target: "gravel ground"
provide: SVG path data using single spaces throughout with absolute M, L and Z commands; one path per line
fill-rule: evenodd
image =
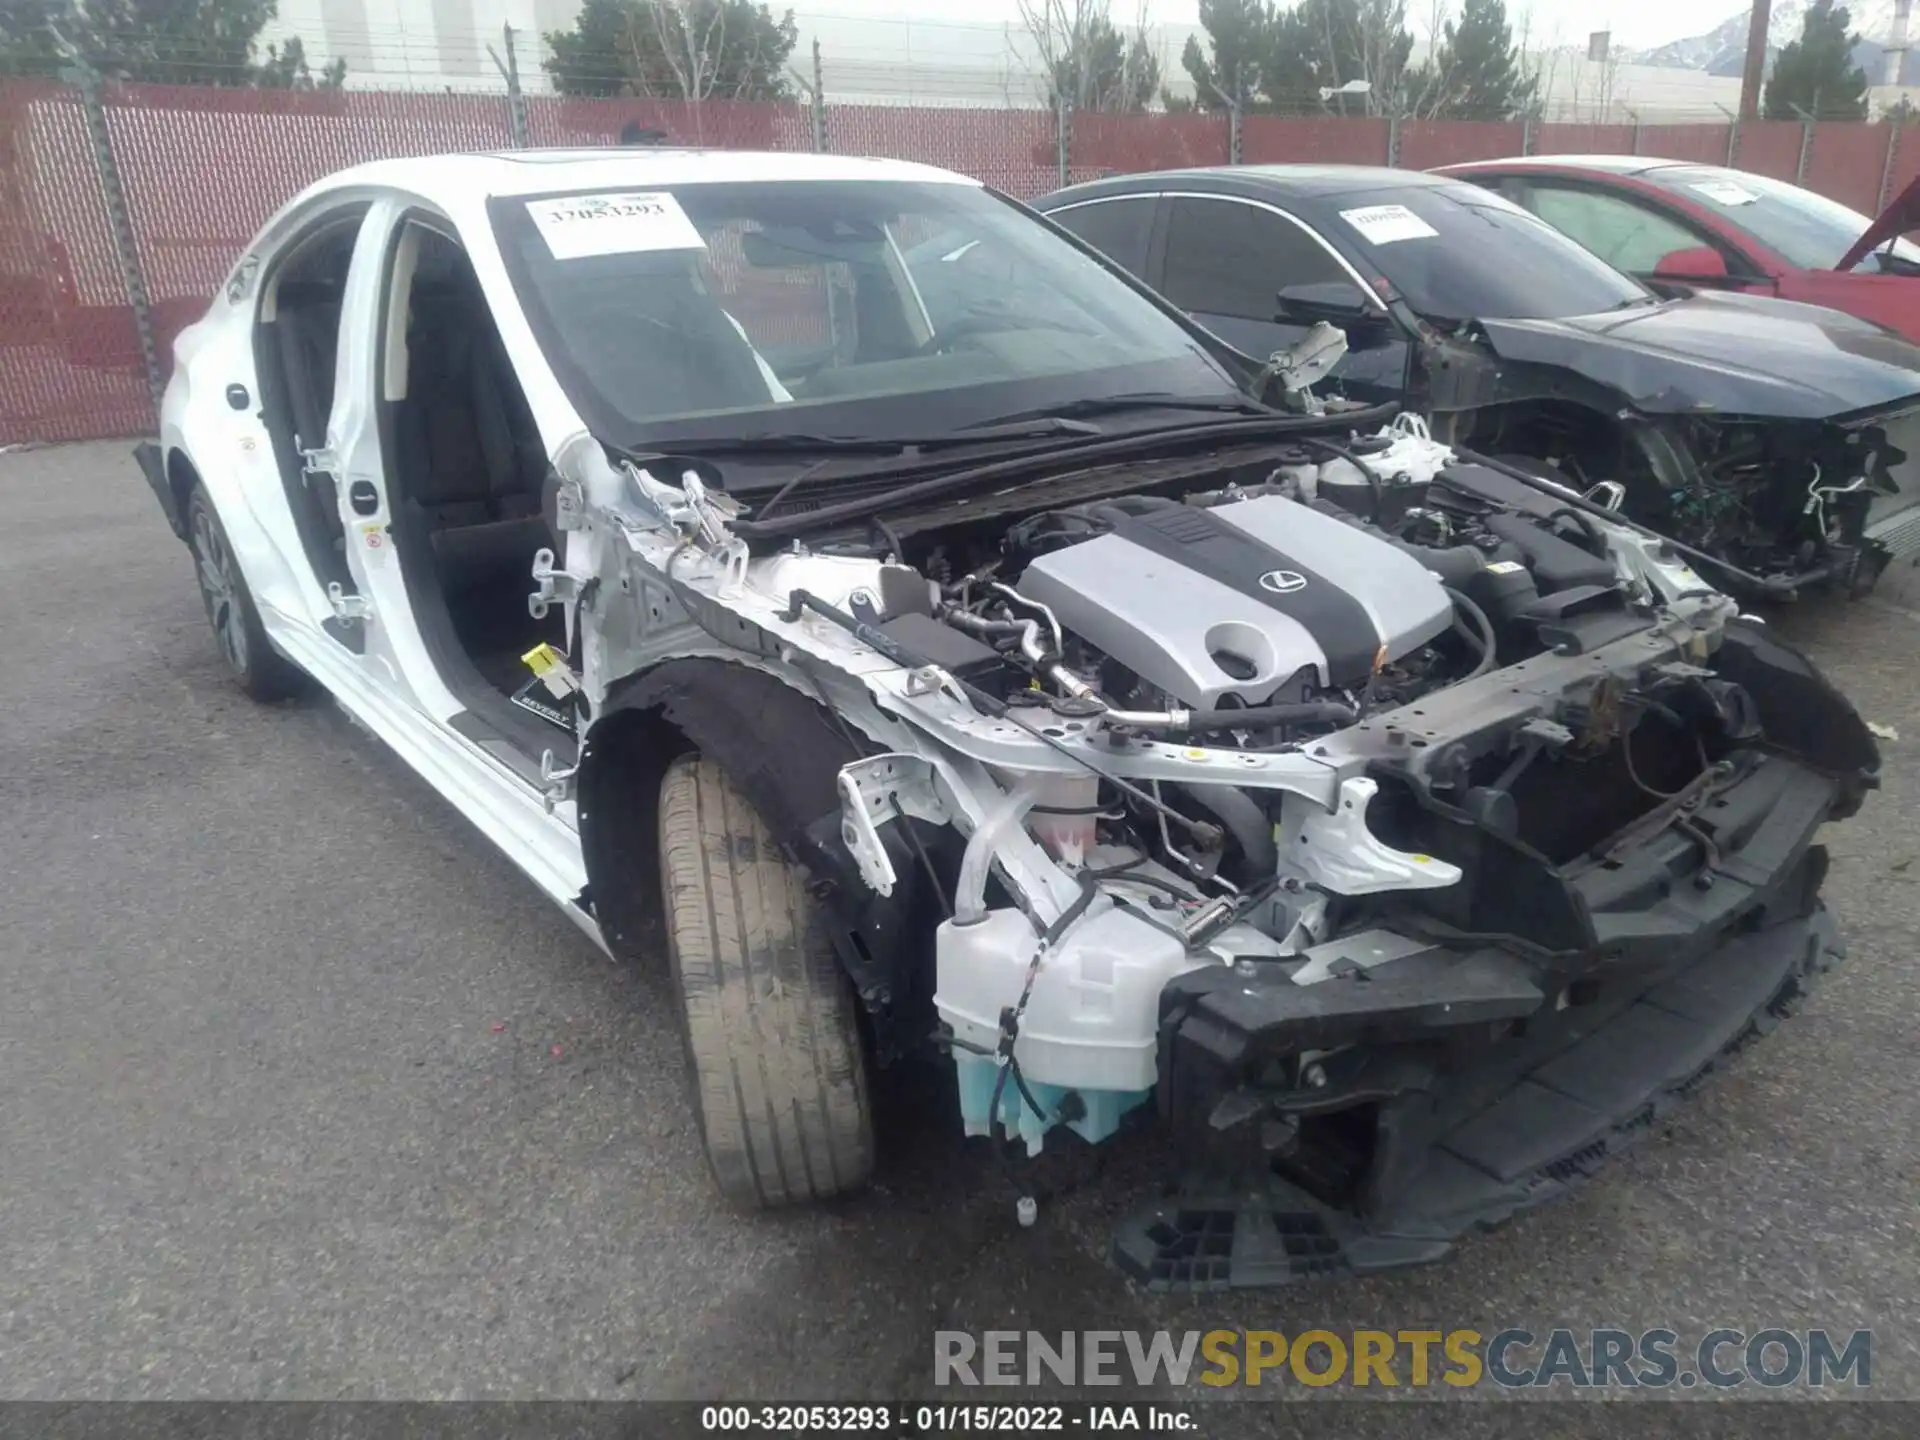
M 1021 1232 L 998 1176 L 963 1152 L 937 1094 L 901 1096 L 885 1117 L 890 1156 L 872 1193 L 837 1207 L 769 1219 L 737 1216 L 716 1205 L 689 1116 L 663 976 L 622 971 L 593 948 L 443 802 L 322 699 L 256 708 L 224 683 L 182 551 L 120 444 L 88 444 L 0 456 L 0 494 L 9 514 L 0 595 L 18 625 L 0 716 L 0 779 L 12 818 L 0 846 L 0 1398 L 891 1397 L 926 1389 L 935 1329 L 1502 1327 L 1873 1327 L 1875 1393 L 1920 1398 L 1920 1130 L 1910 938 L 1920 924 L 1920 813 L 1915 812 L 1920 583 L 1906 574 L 1865 605 L 1807 607 L 1775 619 L 1811 647 L 1869 715 L 1910 737 L 1886 748 L 1886 788 L 1834 835 L 1830 896 L 1852 935 L 1853 957 L 1796 1020 L 1739 1058 L 1659 1135 L 1572 1200 L 1463 1246 L 1450 1264 L 1384 1278 L 1196 1302 L 1135 1294 L 1102 1260 L 1109 1221 L 1133 1194 L 1125 1159 Z M 1370 1407 L 1369 1430 L 1412 1433 L 1432 1407 Z

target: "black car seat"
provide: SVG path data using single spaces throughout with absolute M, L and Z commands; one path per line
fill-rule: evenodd
M 408 393 L 398 415 L 397 438 L 408 513 L 429 535 L 437 576 L 457 616 L 460 597 L 507 588 L 517 605 L 532 587 L 530 572 L 534 554 L 553 541 L 541 512 L 541 486 L 547 467 L 538 434 L 482 294 L 463 262 L 446 275 L 415 279 L 408 331 Z
M 325 446 L 333 399 L 341 305 L 341 287 L 332 281 L 283 281 L 277 286 L 275 316 L 272 327 L 285 381 L 297 448 L 314 451 Z M 337 554 L 344 550 L 344 531 L 332 476 L 321 473 L 303 477 L 303 492 L 319 533 L 327 537 Z
M 543 298 L 565 333 L 567 366 L 578 380 L 608 396 L 608 408 L 631 419 L 764 406 L 773 402 L 773 393 L 758 364 L 753 346 L 709 289 L 694 258 L 678 251 L 585 258 L 567 262 L 543 281 Z

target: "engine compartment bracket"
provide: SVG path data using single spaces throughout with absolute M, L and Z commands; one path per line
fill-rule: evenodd
M 1379 789 L 1377 782 L 1364 776 L 1342 781 L 1332 812 L 1290 801 L 1279 834 L 1281 862 L 1298 868 L 1312 882 L 1338 894 L 1358 895 L 1390 890 L 1444 888 L 1462 879 L 1461 868 L 1436 857 L 1400 851 L 1382 842 L 1366 824 L 1367 809 Z
M 938 825 L 950 824 L 954 814 L 942 795 L 933 763 L 921 757 L 895 751 L 868 757 L 845 766 L 838 772 L 837 783 L 841 799 L 841 835 L 865 882 L 881 896 L 891 896 L 897 876 L 878 829 L 902 814 Z

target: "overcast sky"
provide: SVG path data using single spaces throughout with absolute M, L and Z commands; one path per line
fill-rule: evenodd
M 1531 0 L 1532 28 L 1537 43 L 1583 43 L 1590 30 L 1611 28 L 1617 46 L 1643 48 L 1708 31 L 1742 7 L 1739 0 L 1600 0 Z M 866 0 L 785 0 L 797 9 L 822 14 L 951 20 L 990 24 L 1019 20 L 1018 0 Z M 1196 23 L 1199 0 L 1147 0 L 1148 18 L 1157 23 Z M 1116 22 L 1132 23 L 1136 0 L 1113 0 L 1112 13 Z M 1417 29 L 1423 29 L 1429 0 L 1407 0 Z M 1508 0 L 1510 16 L 1517 17 L 1529 8 L 1527 0 Z

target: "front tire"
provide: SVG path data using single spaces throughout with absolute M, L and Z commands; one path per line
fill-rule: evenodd
M 201 484 L 195 483 L 189 498 L 187 516 L 188 541 L 193 554 L 203 604 L 228 671 L 242 691 L 258 702 L 282 700 L 300 691 L 303 674 L 269 645 L 255 606 L 214 505 Z
M 871 1175 L 874 1149 L 865 1062 L 855 1022 L 855 1001 L 818 908 L 760 817 L 718 765 L 695 755 L 674 760 L 662 781 L 658 814 L 662 886 L 670 955 L 697 1118 L 714 1179 L 727 1199 L 742 1206 L 766 1208 L 825 1198 L 859 1188 Z

